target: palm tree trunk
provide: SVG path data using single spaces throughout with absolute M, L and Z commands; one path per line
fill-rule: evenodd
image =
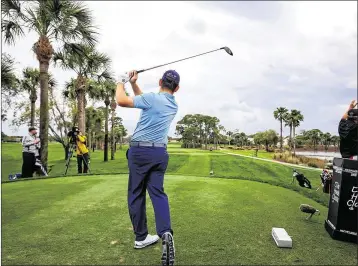
M 108 119 L 109 121 L 108 116 L 109 116 L 108 111 L 108 105 L 106 105 L 105 112 L 105 128 L 104 145 L 104 161 L 107 162 L 108 160 Z
M 295 152 L 296 147 L 295 138 L 295 128 L 293 125 L 293 151 L 294 157 L 296 155 Z
M 41 161 L 46 171 L 47 170 L 48 152 L 48 137 L 49 119 L 48 96 L 48 74 L 49 62 L 52 57 L 53 53 L 53 49 L 49 40 L 46 36 L 40 36 L 39 40 L 34 44 L 34 51 L 36 55 L 39 62 L 40 72 L 40 126 L 41 153 Z
M 32 100 L 31 103 L 31 115 L 30 122 L 30 126 L 33 127 L 35 126 L 35 107 L 36 109 L 35 105 L 35 101 Z
M 282 127 L 283 121 L 281 117 L 280 122 L 280 149 L 282 153 L 283 151 L 283 129 Z
M 290 152 L 292 149 L 292 125 L 290 125 L 290 144 L 289 142 Z
M 79 89 L 77 93 L 77 104 L 78 120 L 78 124 L 79 130 L 83 133 L 81 134 L 85 134 L 85 109 L 84 100 L 85 96 L 84 91 L 85 90 Z
M 111 123 L 111 160 L 114 160 L 115 158 L 115 143 L 114 128 L 114 124 L 115 112 L 116 111 L 112 110 Z
M 48 137 L 49 119 L 48 96 L 48 75 L 49 61 L 40 61 L 40 132 L 39 136 L 41 141 L 41 161 L 45 169 L 47 170 L 48 152 Z
M 87 145 L 90 150 L 92 146 L 92 134 L 90 128 L 88 131 L 88 139 L 87 137 L 88 142 Z

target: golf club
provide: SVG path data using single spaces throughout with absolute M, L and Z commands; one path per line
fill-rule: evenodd
M 203 53 L 189 57 L 182 59 L 178 60 L 168 63 L 156 66 L 147 69 L 143 69 L 136 72 L 139 73 L 141 73 L 149 70 L 157 68 L 171 64 L 182 61 L 192 58 L 196 57 L 210 53 L 215 52 L 221 50 L 225 50 L 229 55 L 233 56 L 233 52 L 227 47 L 221 47 L 221 48 L 214 50 Z

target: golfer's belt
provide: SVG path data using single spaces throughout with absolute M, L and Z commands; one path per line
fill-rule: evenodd
M 130 147 L 162 147 L 166 148 L 167 146 L 167 145 L 163 143 L 159 143 L 143 142 L 130 142 Z

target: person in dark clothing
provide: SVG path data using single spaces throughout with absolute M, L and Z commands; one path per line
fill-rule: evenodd
M 354 109 L 357 105 L 357 101 L 353 100 L 349 106 L 348 110 L 345 113 L 340 121 L 338 129 L 339 134 L 340 138 L 340 151 L 342 158 L 346 158 L 358 160 L 358 109 Z
M 23 149 L 23 154 L 22 152 L 23 158 L 22 172 L 21 176 L 22 178 L 26 178 L 33 177 L 33 174 L 35 170 L 36 157 L 38 153 L 40 142 L 40 140 L 36 138 L 37 131 L 35 127 L 30 127 L 29 129 L 29 133 L 28 135 L 23 137 L 22 141 Z

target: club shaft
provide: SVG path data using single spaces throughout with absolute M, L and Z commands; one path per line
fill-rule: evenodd
M 189 57 L 182 59 L 178 60 L 168 63 L 160 65 L 146 69 L 144 69 L 137 71 L 137 73 L 141 73 L 146 71 L 149 70 L 157 68 L 171 64 L 182 61 L 196 57 L 210 53 L 217 51 L 222 49 L 223 48 L 218 48 L 220 49 L 217 49 L 203 53 Z

